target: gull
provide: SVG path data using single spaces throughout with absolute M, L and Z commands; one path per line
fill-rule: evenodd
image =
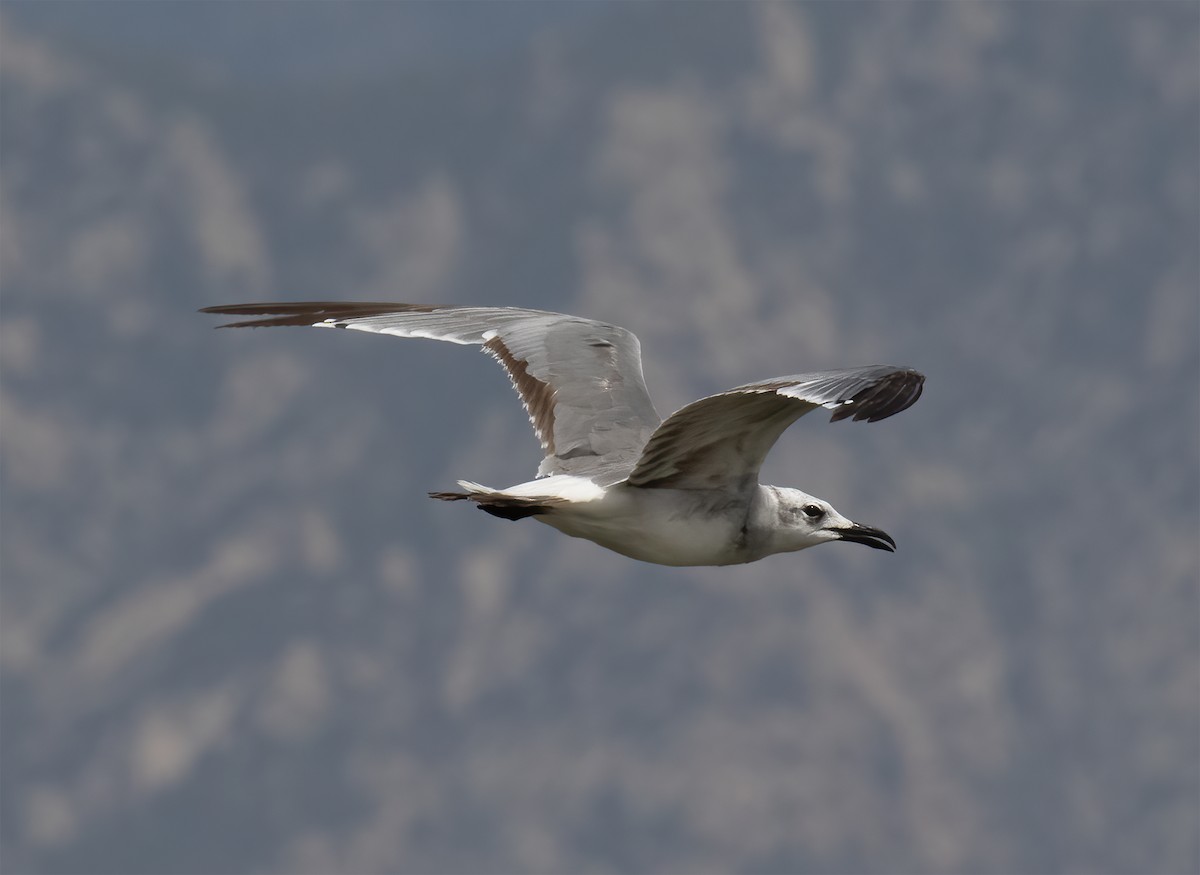
M 848 541 L 891 552 L 896 542 L 883 530 L 849 520 L 824 500 L 794 488 L 759 484 L 759 470 L 770 448 L 795 420 L 818 407 L 833 411 L 831 420 L 881 421 L 911 406 L 923 392 L 924 376 L 909 367 L 871 366 L 785 376 L 747 384 L 694 401 L 662 420 L 652 404 L 643 377 L 639 341 L 633 333 L 615 325 L 564 314 L 529 309 L 366 302 L 244 303 L 203 308 L 202 312 L 243 318 L 219 327 L 304 326 L 347 329 L 408 338 L 424 338 L 479 347 L 503 366 L 527 413 L 544 454 L 535 479 L 500 489 L 460 479 L 460 491 L 430 492 L 429 497 L 449 501 L 467 500 L 494 516 L 514 521 L 531 517 L 573 537 L 586 539 L 635 560 L 670 566 L 720 566 L 740 564 L 833 541 Z

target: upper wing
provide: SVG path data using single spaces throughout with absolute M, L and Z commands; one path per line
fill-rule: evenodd
M 761 464 L 777 439 L 796 419 L 819 406 L 834 410 L 831 421 L 852 417 L 856 420 L 878 421 L 908 408 L 920 397 L 925 377 L 914 370 L 885 365 L 790 376 L 746 385 L 691 403 L 667 418 L 652 435 L 628 480 L 629 485 L 650 488 L 741 488 L 749 477 L 756 481 Z
M 566 473 L 603 479 L 613 468 L 621 471 L 611 479 L 620 480 L 637 459 L 639 452 L 660 421 L 644 385 L 638 340 L 628 329 L 559 313 L 513 308 L 456 307 L 385 303 L 312 302 L 306 303 L 245 304 L 204 308 L 203 312 L 240 316 L 264 316 L 221 327 L 307 326 L 344 328 L 403 337 L 420 337 L 480 347 L 503 365 L 520 397 L 546 455 L 538 470 L 539 476 Z

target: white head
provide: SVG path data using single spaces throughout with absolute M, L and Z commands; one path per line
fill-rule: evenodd
M 776 495 L 775 520 L 771 540 L 772 552 L 791 552 L 829 541 L 848 541 L 891 552 L 895 552 L 895 542 L 889 535 L 877 528 L 856 523 L 843 516 L 827 502 L 796 489 L 780 487 L 767 487 Z

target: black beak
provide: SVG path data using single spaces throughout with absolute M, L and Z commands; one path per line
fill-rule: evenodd
M 855 523 L 849 527 L 834 529 L 840 539 L 866 545 L 875 549 L 879 549 L 894 553 L 896 548 L 895 542 L 888 534 L 879 529 L 872 527 Z

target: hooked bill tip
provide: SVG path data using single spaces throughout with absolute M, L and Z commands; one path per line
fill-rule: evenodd
M 860 524 L 854 524 L 849 527 L 836 530 L 840 539 L 889 552 L 895 552 L 896 544 L 893 538 L 885 532 L 877 528 Z

